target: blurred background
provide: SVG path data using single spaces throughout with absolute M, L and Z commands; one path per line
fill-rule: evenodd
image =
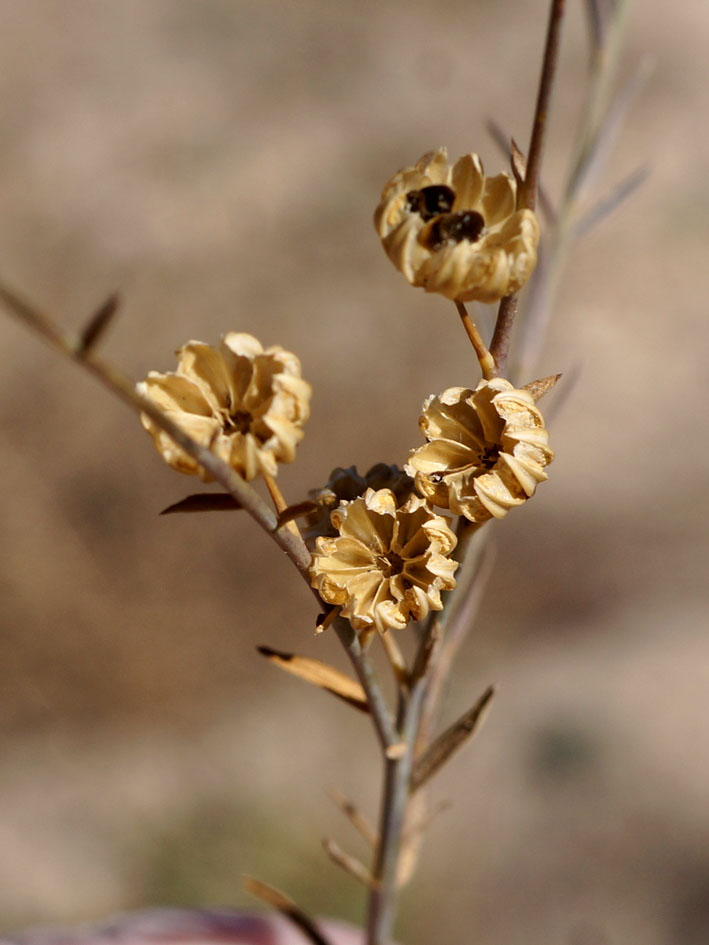
M 290 502 L 323 483 L 335 465 L 401 462 L 419 441 L 417 419 L 423 397 L 448 386 L 474 384 L 478 375 L 451 304 L 409 288 L 382 253 L 370 221 L 381 187 L 394 171 L 443 143 L 453 156 L 475 149 L 494 173 L 504 165 L 483 126 L 491 114 L 523 144 L 528 139 L 548 4 L 539 0 L 327 3 L 314 0 L 0 0 L 0 267 L 3 277 L 67 325 L 77 326 L 116 288 L 125 301 L 104 352 L 134 378 L 174 368 L 173 350 L 190 337 L 212 342 L 233 328 L 296 351 L 314 388 L 312 416 L 297 461 L 278 478 Z M 703 945 L 709 938 L 707 535 L 706 343 L 709 61 L 706 50 L 709 10 L 704 0 L 646 1 L 631 8 L 621 79 L 646 57 L 654 67 L 595 194 L 602 195 L 640 162 L 653 168 L 648 183 L 573 252 L 537 375 L 580 370 L 580 378 L 551 429 L 557 459 L 535 501 L 499 525 L 497 568 L 446 703 L 446 720 L 462 712 L 492 680 L 500 691 L 482 733 L 434 784 L 434 799 L 453 803 L 431 826 L 418 876 L 403 898 L 399 937 L 403 943 Z M 259 642 L 343 664 L 335 637 L 313 638 L 313 599 L 281 555 L 247 518 L 232 514 L 158 518 L 157 512 L 200 486 L 166 468 L 134 416 L 86 377 L 4 316 L 0 322 L 0 543 L 0 923 L 3 929 L 89 920 L 150 904 L 249 905 L 239 880 L 245 871 L 287 890 L 311 911 L 359 920 L 364 897 L 320 852 L 325 834 L 361 853 L 324 791 L 337 784 L 375 816 L 380 770 L 367 721 L 259 660 Z M 544 174 L 550 192 L 558 196 L 585 90 L 588 44 L 583 4 L 570 0 Z

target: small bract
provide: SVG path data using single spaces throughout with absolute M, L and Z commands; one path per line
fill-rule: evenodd
M 200 444 L 207 446 L 248 481 L 265 474 L 275 476 L 279 464 L 293 461 L 297 445 L 304 436 L 303 426 L 309 415 L 310 385 L 302 379 L 300 362 L 295 355 L 278 346 L 266 348 L 251 334 L 231 332 L 223 336 L 219 349 L 197 341 L 190 341 L 177 351 L 178 363 L 176 372 L 162 374 L 152 371 L 137 387 L 139 392 L 154 401 L 165 413 Z M 212 479 L 196 461 L 182 450 L 146 416 L 142 415 L 142 422 L 166 462 L 181 473 L 198 474 L 205 481 Z
M 516 181 L 506 173 L 487 178 L 477 154 L 463 155 L 451 167 L 445 147 L 423 155 L 416 165 L 399 171 L 385 186 L 374 217 L 375 226 L 390 259 L 411 284 L 460 302 L 475 300 L 488 304 L 516 292 L 524 285 L 536 265 L 540 228 L 535 214 L 529 209 L 516 210 Z

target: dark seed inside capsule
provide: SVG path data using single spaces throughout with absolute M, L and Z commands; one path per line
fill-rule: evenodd
M 431 251 L 437 251 L 448 242 L 461 243 L 464 239 L 474 243 L 480 236 L 486 224 L 481 214 L 476 211 L 462 211 L 454 213 L 441 214 L 421 236 L 422 243 Z
M 408 209 L 413 212 L 418 212 L 425 222 L 440 214 L 451 211 L 455 200 L 455 192 L 449 187 L 445 185 L 430 185 L 419 190 L 407 192 Z
M 500 451 L 499 446 L 494 446 L 492 445 L 487 447 L 481 452 L 479 465 L 488 470 L 494 468 L 498 460 Z

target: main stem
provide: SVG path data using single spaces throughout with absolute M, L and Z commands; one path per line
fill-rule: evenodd
M 386 945 L 390 942 L 395 918 L 398 887 L 398 866 L 402 837 L 406 822 L 406 815 L 410 794 L 410 783 L 414 752 L 426 686 L 426 678 L 415 682 L 408 700 L 403 704 L 398 727 L 403 745 L 400 757 L 386 757 L 380 819 L 379 839 L 373 872 L 374 884 L 369 899 L 367 921 L 367 945 Z
M 566 0 L 552 0 L 549 17 L 544 55 L 525 175 L 517 208 L 535 209 L 538 185 L 549 106 L 556 70 L 560 45 L 561 28 Z
M 552 0 L 550 10 L 542 69 L 528 154 L 526 173 L 518 195 L 518 209 L 535 209 L 548 112 L 560 45 L 561 28 L 565 7 L 565 0 Z M 501 300 L 490 349 L 498 375 L 505 369 L 513 326 L 517 311 L 517 295 L 512 295 Z

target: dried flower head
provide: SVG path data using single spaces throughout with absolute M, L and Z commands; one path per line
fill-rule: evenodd
M 445 147 L 424 155 L 414 167 L 400 170 L 385 187 L 374 217 L 376 229 L 391 260 L 411 284 L 460 302 L 472 300 L 488 303 L 518 291 L 525 283 L 536 265 L 540 228 L 535 214 L 528 209 L 516 210 L 516 182 L 509 174 L 502 173 L 494 177 L 486 177 L 479 157 L 475 154 L 464 155 L 450 167 Z
M 544 468 L 554 459 L 543 418 L 529 391 L 514 388 L 505 378 L 482 380 L 476 389 L 452 388 L 425 401 L 419 426 L 429 442 L 412 452 L 405 468 L 414 477 L 418 490 L 434 505 L 447 509 L 476 523 L 501 517 L 534 494 L 538 483 L 548 478 Z
M 303 437 L 303 426 L 309 415 L 310 385 L 302 379 L 300 362 L 296 356 L 277 345 L 264 349 L 258 340 L 249 334 L 230 332 L 223 337 L 219 349 L 192 340 L 177 351 L 177 372 L 163 374 L 152 371 L 138 386 L 139 392 L 153 400 L 165 413 L 201 444 L 209 447 L 248 481 L 264 474 L 276 476 L 278 463 L 294 460 L 296 446 Z M 207 482 L 211 477 L 143 414 L 143 425 L 153 437 L 156 447 L 168 464 L 182 473 L 198 474 Z
M 386 487 L 394 493 L 398 505 L 402 504 L 414 490 L 414 483 L 412 478 L 398 466 L 379 463 L 370 468 L 363 476 L 359 474 L 355 466 L 346 468 L 338 467 L 333 469 L 325 486 L 319 489 L 310 491 L 309 496 L 316 504 L 317 508 L 305 519 L 305 526 L 301 531 L 306 540 L 322 536 L 334 536 L 338 533 L 331 521 L 331 512 L 343 501 L 349 502 L 364 495 L 369 488 L 377 491 Z
M 441 591 L 455 588 L 454 573 L 459 563 L 448 557 L 456 544 L 456 538 L 445 518 L 434 513 L 424 499 L 413 494 L 399 507 L 393 491 L 368 489 L 363 497 L 342 504 L 332 512 L 332 523 L 338 533 L 336 538 L 319 537 L 311 569 L 311 582 L 325 602 L 343 607 L 342 613 L 358 631 L 374 627 L 382 633 L 391 628 L 403 629 L 410 620 L 421 620 L 432 610 L 442 610 Z

